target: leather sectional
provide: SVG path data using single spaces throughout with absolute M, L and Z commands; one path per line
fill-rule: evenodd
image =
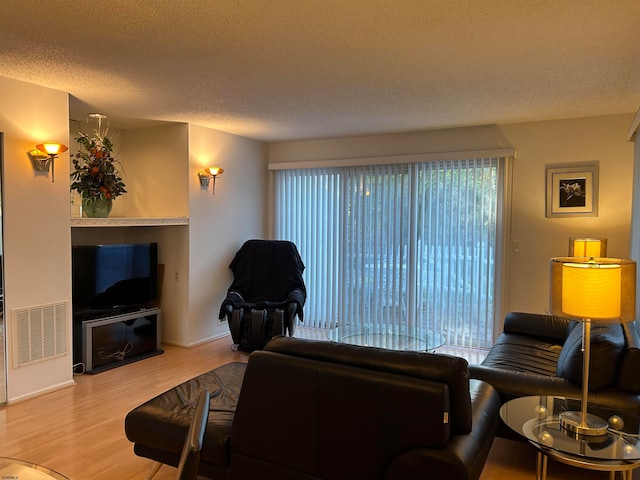
M 497 389 L 503 403 L 515 397 L 534 395 L 553 395 L 577 398 L 582 397 L 582 328 L 581 323 L 550 315 L 516 312 L 506 315 L 503 331 L 481 364 L 469 366 L 471 377 L 488 382 Z M 591 353 L 589 380 L 589 401 L 640 415 L 640 340 L 635 322 L 624 324 L 592 322 Z
M 470 480 L 479 478 L 497 430 L 500 399 L 494 388 L 484 381 L 470 380 L 467 361 L 455 356 L 389 350 L 276 336 L 263 350 L 252 353 L 247 364 L 232 363 L 190 380 L 132 410 L 125 419 L 125 432 L 139 455 L 176 467 L 199 390 L 208 389 L 211 393 L 211 407 L 199 472 L 208 478 L 301 480 L 330 479 L 385 479 L 446 478 L 450 480 Z
M 503 331 L 481 365 L 470 365 L 462 358 L 446 355 L 396 351 L 278 336 L 249 357 L 248 363 L 229 363 L 192 379 L 133 409 L 126 417 L 125 430 L 137 455 L 177 467 L 182 446 L 199 393 L 203 390 L 211 391 L 210 415 L 200 465 L 201 476 L 218 479 L 272 478 L 281 480 L 446 478 L 450 480 L 478 480 L 496 434 L 517 439 L 499 420 L 500 404 L 518 396 L 553 395 L 580 398 L 582 378 L 581 324 L 550 315 L 514 312 L 506 316 Z M 591 364 L 589 400 L 640 415 L 640 341 L 635 324 L 592 324 Z

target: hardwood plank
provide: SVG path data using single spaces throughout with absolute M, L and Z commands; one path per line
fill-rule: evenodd
M 189 349 L 164 345 L 165 353 L 94 375 L 75 376 L 76 385 L 59 391 L 0 408 L 0 455 L 28 460 L 56 470 L 74 480 L 93 479 L 103 480 L 144 479 L 152 462 L 134 455 L 131 442 L 127 440 L 124 431 L 124 418 L 129 411 L 145 401 L 190 378 L 232 361 L 248 361 L 248 354 L 232 351 L 230 336 Z M 175 469 L 164 466 L 155 478 L 159 480 L 175 478 Z

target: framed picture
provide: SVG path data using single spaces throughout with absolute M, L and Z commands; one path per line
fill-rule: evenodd
M 592 164 L 584 165 L 577 164 L 569 166 L 547 166 L 546 171 L 546 217 L 598 216 L 598 164 Z

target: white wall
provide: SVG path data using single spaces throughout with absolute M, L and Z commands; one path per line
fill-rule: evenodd
M 3 195 L 5 294 L 5 319 L 7 324 L 8 352 L 8 401 L 12 402 L 68 385 L 73 384 L 71 345 L 71 313 L 69 308 L 67 323 L 69 355 L 18 368 L 13 367 L 11 337 L 11 313 L 14 309 L 67 301 L 71 301 L 70 236 L 70 207 L 68 153 L 62 154 L 55 164 L 55 183 L 51 183 L 50 176 L 35 174 L 27 154 L 36 144 L 48 139 L 69 144 L 68 97 L 66 93 L 0 77 L 0 131 L 4 132 Z
M 198 126 L 189 125 L 189 197 L 190 201 L 189 244 L 189 312 L 188 329 L 179 341 L 184 344 L 191 345 L 229 333 L 228 325 L 218 320 L 219 309 L 233 278 L 228 267 L 235 253 L 245 241 L 254 238 L 267 238 L 267 146 L 261 142 Z M 210 165 L 216 165 L 224 168 L 224 174 L 217 179 L 215 195 L 212 194 L 212 186 L 207 190 L 201 189 L 197 172 Z
M 522 253 L 510 253 L 508 309 L 543 313 L 548 309 L 548 275 L 550 258 L 568 255 L 569 236 L 607 237 L 608 257 L 629 257 L 633 164 L 633 143 L 627 141 L 627 133 L 634 114 L 626 114 L 563 120 L 502 125 L 501 129 L 517 150 L 517 158 L 514 163 L 511 238 L 523 241 Z M 545 164 L 585 162 L 599 160 L 599 217 L 545 218 Z
M 395 134 L 339 138 L 303 141 L 282 142 L 269 145 L 269 163 L 346 159 L 352 159 L 366 157 L 406 155 L 425 153 L 452 152 L 502 148 L 512 147 L 496 124 L 452 129 L 433 130 Z
M 165 126 L 137 129 L 121 132 L 122 162 L 124 169 L 123 179 L 127 190 L 124 216 L 131 217 L 189 217 L 189 182 L 187 165 L 188 161 L 188 126 L 184 124 L 170 124 Z

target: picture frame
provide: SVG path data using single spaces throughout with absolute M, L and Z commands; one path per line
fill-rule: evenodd
M 547 166 L 546 171 L 546 217 L 550 218 L 557 217 L 571 217 L 582 216 L 593 217 L 598 216 L 598 164 L 576 164 L 560 166 Z

